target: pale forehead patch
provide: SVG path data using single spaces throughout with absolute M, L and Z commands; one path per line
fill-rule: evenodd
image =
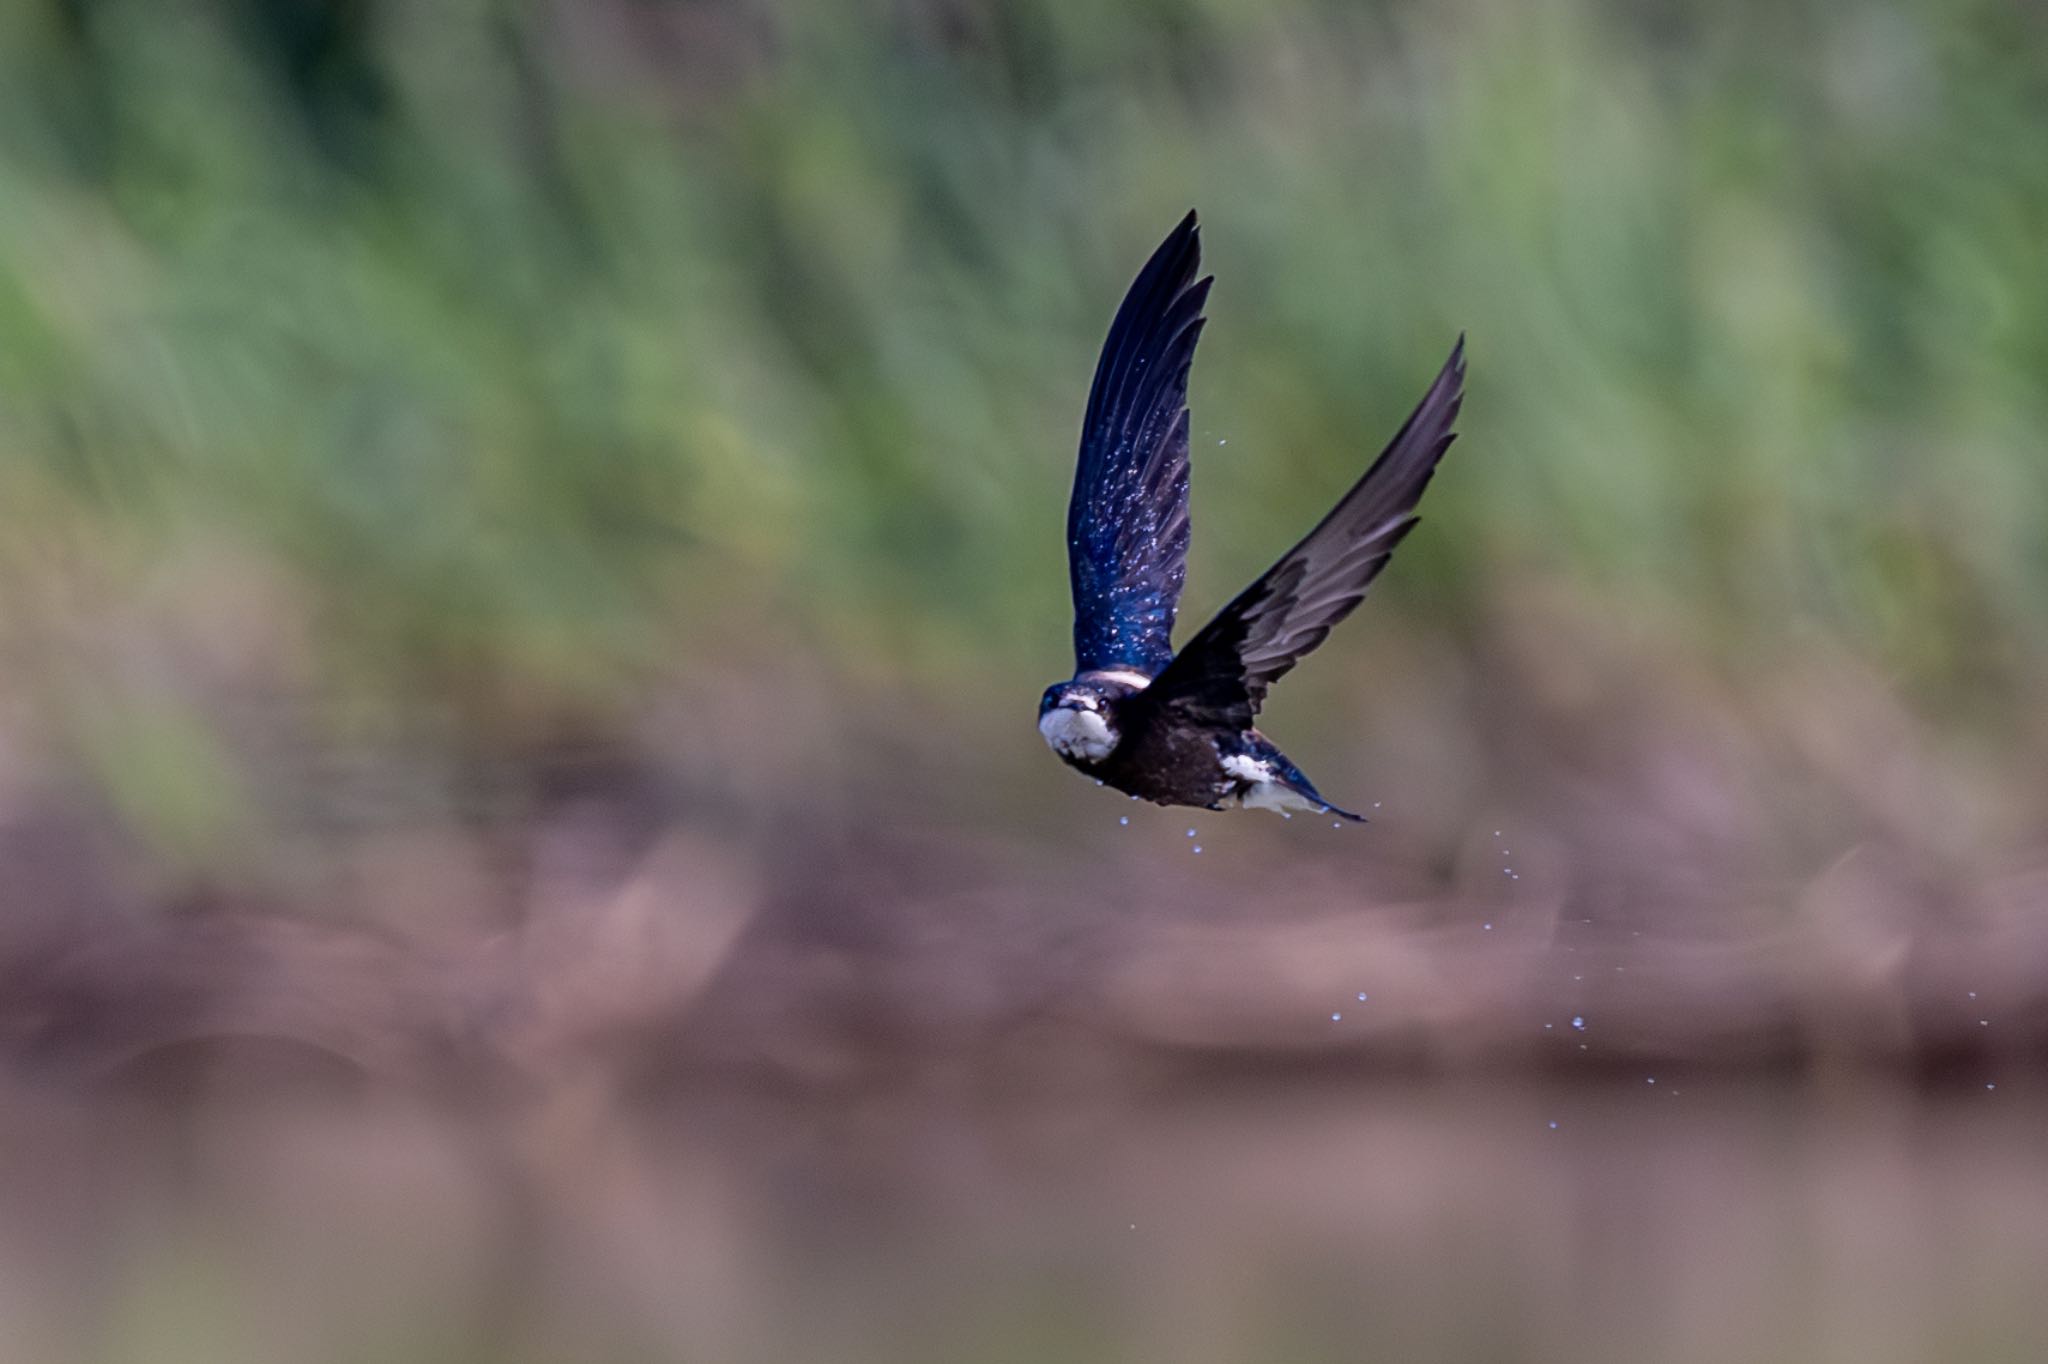
M 1123 669 L 1102 669 L 1090 671 L 1082 676 L 1089 679 L 1099 678 L 1128 685 L 1141 690 L 1148 686 L 1153 679 L 1147 675 L 1133 670 Z

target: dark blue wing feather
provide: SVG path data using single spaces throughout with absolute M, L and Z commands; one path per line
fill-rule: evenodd
M 1188 535 L 1188 417 L 1185 388 L 1211 280 L 1195 280 L 1200 254 L 1197 218 L 1191 211 L 1142 268 L 1114 318 L 1094 377 L 1084 422 L 1068 524 L 1077 670 L 1132 668 L 1152 676 L 1164 668 L 1172 656 L 1171 635 L 1184 575 Z
M 1172 708 L 1201 723 L 1248 729 L 1271 684 L 1326 638 L 1331 628 L 1356 607 L 1401 540 L 1417 523 L 1415 509 L 1440 459 L 1455 437 L 1452 428 L 1462 404 L 1465 367 L 1462 336 L 1429 391 L 1380 457 L 1318 526 L 1202 628 L 1142 695 L 1147 705 Z

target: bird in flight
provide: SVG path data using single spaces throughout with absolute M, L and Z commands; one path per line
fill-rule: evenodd
M 1213 276 L 1196 279 L 1200 253 L 1197 217 L 1191 210 L 1141 269 L 1111 323 L 1086 408 L 1066 532 L 1074 608 L 1075 676 L 1046 690 L 1040 704 L 1039 731 L 1064 762 L 1114 788 L 1163 805 L 1321 811 L 1363 820 L 1325 801 L 1308 777 L 1254 726 L 1268 690 L 1355 608 L 1417 518 L 1415 509 L 1453 435 L 1465 374 L 1462 335 L 1422 401 L 1378 459 L 1315 528 L 1174 653 L 1171 640 L 1188 548 L 1189 428 L 1187 381 Z

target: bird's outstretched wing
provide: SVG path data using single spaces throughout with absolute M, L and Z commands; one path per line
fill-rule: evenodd
M 1201 250 L 1195 213 L 1191 211 L 1144 265 L 1115 315 L 1100 358 L 1086 409 L 1067 531 L 1075 614 L 1074 639 L 1078 670 L 1129 668 L 1154 676 L 1172 659 L 1171 634 L 1183 581 L 1189 532 L 1187 380 L 1211 279 L 1195 280 Z
M 1425 397 L 1377 461 L 1314 530 L 1204 626 L 1142 695 L 1147 706 L 1175 709 L 1200 722 L 1249 728 L 1271 684 L 1326 638 L 1331 628 L 1357 606 L 1401 539 L 1418 522 L 1414 510 L 1439 461 L 1455 437 L 1452 428 L 1462 402 L 1465 368 L 1462 336 Z

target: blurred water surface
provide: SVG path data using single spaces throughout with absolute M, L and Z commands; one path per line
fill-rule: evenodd
M 687 1359 L 703 1361 L 1593 1359 L 2025 1360 L 2048 1348 L 2038 1297 L 2048 1223 L 2039 1087 L 1933 1096 L 1853 1083 L 1823 1088 L 1680 1074 L 1549 1084 L 1502 1082 L 1161 1085 L 1116 1101 L 961 1104 L 930 1093 L 882 1090 L 830 1105 L 756 1092 L 618 1097 L 566 1090 L 539 1105 L 479 1110 L 337 1091 L 289 1058 L 242 1053 L 201 1099 L 183 1078 L 93 1104 L 9 1101 L 0 1132 L 12 1156 L 0 1174 L 0 1343 L 10 1360 Z

